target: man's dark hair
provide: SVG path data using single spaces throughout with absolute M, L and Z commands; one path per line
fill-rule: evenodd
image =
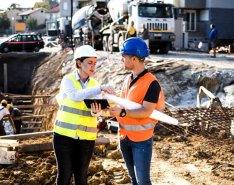
M 215 28 L 215 24 L 211 24 L 211 27 L 214 28 Z

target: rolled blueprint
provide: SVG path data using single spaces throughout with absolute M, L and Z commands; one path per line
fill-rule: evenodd
M 112 102 L 124 107 L 124 108 L 129 109 L 137 109 L 142 107 L 142 105 L 131 101 L 126 99 L 120 98 L 116 96 L 104 93 L 103 98 L 104 98 Z M 154 110 L 150 116 L 150 118 L 154 119 L 170 124 L 175 125 L 179 125 L 179 124 L 178 120 L 163 113 L 159 111 Z

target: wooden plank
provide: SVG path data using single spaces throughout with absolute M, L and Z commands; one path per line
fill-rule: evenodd
M 21 110 L 21 113 L 33 113 L 35 111 L 33 110 Z
M 23 124 L 27 125 L 28 124 L 41 124 L 43 122 L 41 121 L 23 121 Z
M 174 63 L 179 61 L 173 60 L 172 61 L 160 62 L 161 63 L 154 62 L 147 64 L 147 68 L 150 67 L 148 68 L 153 67 L 157 67 L 169 64 Z
M 32 115 L 28 116 L 21 116 L 13 118 L 13 120 L 21 120 L 19 119 L 24 120 L 36 118 L 43 118 L 47 116 L 45 115 Z
M 24 134 L 10 135 L 4 136 L 0 136 L 0 139 L 24 139 L 35 138 L 45 136 L 51 136 L 53 133 L 53 131 L 47 131 L 45 132 L 37 132 Z
M 167 70 L 165 73 L 166 75 L 170 75 L 178 72 L 189 68 L 189 65 L 183 65 L 185 66 L 180 66 L 175 68 L 171 70 Z
M 29 100 L 25 100 L 19 99 L 21 100 L 15 100 L 16 104 L 32 104 L 32 100 L 31 99 Z
M 45 107 L 56 106 L 58 105 L 52 104 L 47 104 L 39 105 L 41 104 L 38 104 L 34 105 L 15 105 L 13 106 L 19 109 L 22 109 L 26 108 L 24 109 L 29 108 L 27 109 L 32 108 L 36 108 L 41 107 L 41 108 Z
M 7 139 L 0 139 L 0 146 L 3 147 L 15 147 L 19 145 L 19 142 L 17 140 Z
M 41 128 L 42 127 L 29 127 L 25 128 L 27 127 L 23 127 L 21 128 L 22 132 L 24 130 L 37 130 Z
M 53 150 L 53 146 L 52 141 L 50 142 L 44 143 L 30 144 L 26 144 L 28 145 L 24 144 L 19 146 L 18 148 L 18 152 L 22 152 L 20 153 L 26 152 L 24 153 L 29 152 L 36 152 L 40 151 Z M 105 145 L 110 143 L 110 139 L 108 138 L 104 138 L 104 137 L 102 138 L 97 138 L 95 142 L 95 145 Z
M 26 99 L 41 98 L 47 98 L 48 96 L 48 98 L 52 96 L 53 95 L 20 95 L 12 94 L 8 94 L 8 97 L 14 99 Z
M 42 151 L 53 150 L 53 147 L 52 142 L 46 142 L 48 143 L 44 143 L 28 144 L 20 145 L 18 148 L 18 152 L 24 153 L 25 152 L 35 152 Z

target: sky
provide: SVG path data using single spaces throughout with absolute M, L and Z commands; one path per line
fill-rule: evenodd
M 12 3 L 16 3 L 20 5 L 21 8 L 32 7 L 34 6 L 35 2 L 40 2 L 43 0 L 0 0 L 0 9 L 7 9 Z

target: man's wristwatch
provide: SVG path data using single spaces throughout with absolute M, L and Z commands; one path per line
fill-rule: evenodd
M 126 115 L 126 110 L 124 109 L 122 109 L 119 116 L 121 117 L 125 117 Z

